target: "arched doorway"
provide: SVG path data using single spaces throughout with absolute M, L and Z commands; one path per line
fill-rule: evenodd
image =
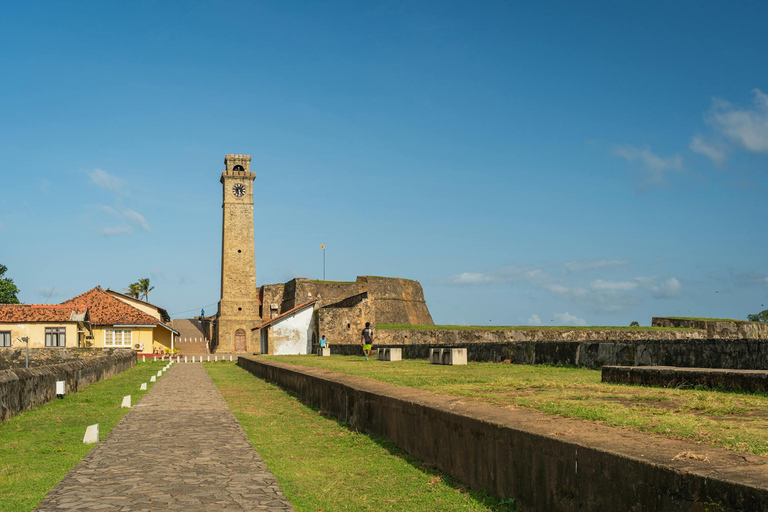
M 247 352 L 246 337 L 246 332 L 242 329 L 238 329 L 235 333 L 235 352 Z

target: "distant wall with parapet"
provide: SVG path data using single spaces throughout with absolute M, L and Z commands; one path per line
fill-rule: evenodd
M 90 359 L 81 359 L 66 363 L 29 368 L 19 368 L 0 371 L 0 421 L 4 421 L 19 413 L 49 402 L 56 398 L 55 389 L 56 381 L 66 381 L 66 393 L 73 393 L 81 390 L 94 383 L 121 372 L 133 366 L 136 362 L 136 353 L 129 350 L 120 350 L 112 354 Z
M 372 319 L 371 307 L 367 292 L 363 292 L 333 304 L 317 309 L 315 316 L 315 341 L 324 334 L 331 345 L 342 344 L 359 344 L 362 330 L 366 321 Z
M 37 367 L 45 365 L 50 365 L 97 358 L 121 352 L 129 352 L 129 349 L 115 348 L 58 348 L 49 347 L 45 348 L 35 348 L 29 350 L 29 357 L 30 367 Z M 0 370 L 15 368 L 24 368 L 26 365 L 26 347 L 15 347 L 13 348 L 4 348 L 0 349 Z
M 469 361 L 511 362 L 521 364 L 549 364 L 582 366 L 596 368 L 605 365 L 636 366 L 668 366 L 745 369 L 768 369 L 768 340 L 743 339 L 739 340 L 708 339 L 704 330 L 558 330 L 504 330 L 392 329 L 376 329 L 374 336 L 374 347 L 391 347 L 402 348 L 404 358 L 427 358 L 431 347 L 467 347 Z M 331 344 L 332 354 L 361 354 L 359 345 Z
M 425 301 L 422 287 L 419 282 L 407 279 L 395 278 L 385 278 L 369 276 L 362 276 L 357 278 L 358 282 L 363 284 L 371 299 L 375 324 L 433 325 L 434 323 Z
M 707 338 L 714 339 L 718 338 L 723 339 L 757 339 L 768 340 L 768 324 L 759 322 L 737 321 L 727 321 L 700 319 L 691 319 L 668 317 L 652 317 L 652 326 L 659 327 L 682 327 L 705 330 Z

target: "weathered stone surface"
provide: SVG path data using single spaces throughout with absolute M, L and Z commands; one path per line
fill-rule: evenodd
M 0 371 L 0 422 L 20 413 L 56 399 L 56 381 L 66 381 L 66 393 L 74 393 L 94 383 L 118 373 L 133 366 L 136 362 L 136 354 L 128 349 L 109 355 L 86 360 L 81 359 L 67 363 L 41 366 L 27 369 L 13 369 Z
M 204 512 L 224 510 L 254 510 L 287 511 L 293 510 L 276 481 L 250 442 L 202 365 L 175 365 L 120 422 L 46 497 L 36 510 L 45 511 L 79 510 L 130 511 L 162 511 Z
M 469 361 L 484 362 L 509 362 L 521 364 L 549 364 L 582 366 L 596 368 L 606 365 L 631 366 L 662 366 L 752 369 L 768 369 L 768 340 L 722 340 L 700 339 L 684 340 L 649 339 L 643 340 L 569 341 L 536 341 L 455 343 L 454 346 L 467 346 Z M 431 348 L 451 347 L 449 343 L 434 344 L 424 340 L 416 343 L 402 344 L 376 344 L 376 348 L 387 347 L 402 348 L 404 359 L 427 359 Z M 362 355 L 360 345 L 331 345 L 332 354 L 345 355 Z
M 676 318 L 658 317 L 652 317 L 652 325 L 659 327 L 683 327 L 704 330 L 707 338 L 716 339 L 757 339 L 768 340 L 768 324 L 759 322 L 733 321 L 696 320 Z
M 698 386 L 728 390 L 755 392 L 768 392 L 768 370 L 744 370 L 701 368 L 684 368 L 664 366 L 649 366 L 643 367 L 621 366 L 602 366 L 602 381 L 607 382 L 666 387 L 691 387 Z
M 529 410 L 495 407 L 489 404 L 397 386 L 370 379 L 249 357 L 239 357 L 238 364 L 249 371 L 294 393 L 301 399 L 357 430 L 388 438 L 405 450 L 476 489 L 483 489 L 496 496 L 516 498 L 515 504 L 526 511 L 705 511 L 768 511 L 768 466 L 762 457 L 607 427 L 596 423 L 553 417 Z M 684 451 L 703 456 L 707 461 L 675 457 Z
M 29 359 L 31 367 L 71 362 L 81 360 L 88 360 L 126 351 L 128 349 L 104 348 L 35 348 L 29 350 Z M 0 348 L 0 370 L 12 368 L 26 368 L 26 347 L 15 347 L 13 348 Z

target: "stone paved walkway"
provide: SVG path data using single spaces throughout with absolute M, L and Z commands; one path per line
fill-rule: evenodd
M 50 492 L 36 510 L 152 511 L 166 510 L 192 512 L 200 511 L 243 510 L 292 511 L 292 507 L 201 364 L 181 363 L 173 366 L 118 425 Z

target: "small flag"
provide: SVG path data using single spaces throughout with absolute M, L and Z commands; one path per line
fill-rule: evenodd
M 321 244 L 321 249 L 324 249 L 325 247 L 325 245 L 323 244 Z

